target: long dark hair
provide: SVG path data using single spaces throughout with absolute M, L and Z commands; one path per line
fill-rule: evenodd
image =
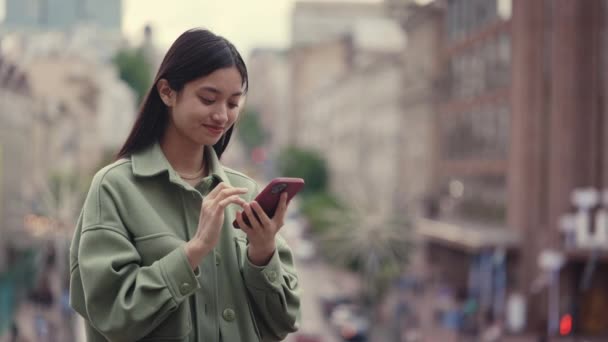
M 248 87 L 248 73 L 243 59 L 232 43 L 224 38 L 204 29 L 196 28 L 185 32 L 177 38 L 164 57 L 154 81 L 141 105 L 138 116 L 128 137 L 117 155 L 117 159 L 125 158 L 151 145 L 161 138 L 168 124 L 168 109 L 161 99 L 156 85 L 160 79 L 166 79 L 171 89 L 178 92 L 182 90 L 186 83 L 208 75 L 219 69 L 235 66 L 242 78 L 245 93 Z M 233 124 L 213 147 L 219 158 L 223 154 L 229 142 L 234 128 Z

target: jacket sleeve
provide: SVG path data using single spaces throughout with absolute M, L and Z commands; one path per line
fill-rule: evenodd
M 243 267 L 243 275 L 251 299 L 256 321 L 263 341 L 282 341 L 289 333 L 297 331 L 300 319 L 300 311 L 299 282 L 293 262 L 292 252 L 282 238 L 277 237 L 277 248 L 267 266 L 259 267 L 251 263 L 247 257 Z
M 85 313 L 80 312 L 97 331 L 112 341 L 133 341 L 141 339 L 162 323 L 188 297 L 200 287 L 187 259 L 182 241 L 175 244 L 176 248 L 160 259 L 148 266 L 142 266 L 141 259 L 123 222 L 119 208 L 120 198 L 118 189 L 98 175 L 94 180 L 84 205 L 78 247 L 77 259 L 79 276 L 79 286 L 83 296 Z

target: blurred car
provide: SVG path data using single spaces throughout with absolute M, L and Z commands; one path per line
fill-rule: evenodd
M 308 240 L 302 238 L 297 240 L 293 247 L 294 254 L 297 259 L 303 261 L 313 261 L 316 256 L 317 251 L 314 243 Z
M 363 313 L 363 312 L 359 306 L 354 304 L 339 304 L 334 309 L 330 317 L 330 324 L 344 341 L 355 342 L 363 342 L 368 340 L 370 325 L 369 320 Z
M 325 319 L 329 319 L 333 312 L 335 307 L 342 304 L 352 304 L 355 302 L 354 299 L 348 296 L 337 295 L 333 296 L 328 295 L 324 295 L 319 298 L 320 303 L 322 312 Z

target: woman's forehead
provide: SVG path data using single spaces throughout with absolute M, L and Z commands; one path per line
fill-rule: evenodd
M 231 96 L 237 95 L 241 95 L 243 91 L 243 81 L 240 73 L 235 66 L 216 70 L 210 74 L 194 80 L 189 84 L 196 92 L 203 91 L 218 93 Z

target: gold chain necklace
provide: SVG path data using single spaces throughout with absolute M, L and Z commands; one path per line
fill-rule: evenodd
M 205 166 L 204 168 L 204 164 L 197 172 L 191 175 L 184 174 L 179 172 L 177 172 L 180 177 L 187 180 L 195 180 L 201 177 L 204 172 Z

